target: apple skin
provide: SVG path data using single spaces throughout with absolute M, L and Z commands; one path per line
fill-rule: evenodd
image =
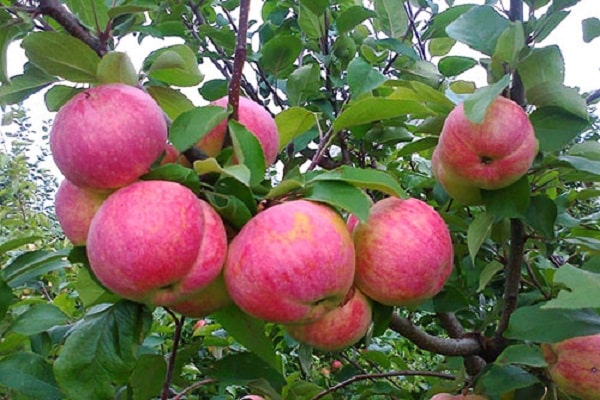
M 432 158 L 432 171 L 437 180 L 449 196 L 465 205 L 475 205 L 482 204 L 483 200 L 481 196 L 481 189 L 473 185 L 468 181 L 454 173 L 452 170 L 446 168 L 439 160 L 439 152 L 434 152 Z
M 463 394 L 454 395 L 446 393 L 439 393 L 435 395 L 429 400 L 488 400 L 487 397 L 482 396 L 473 394 L 461 395 Z
M 372 310 L 370 302 L 359 290 L 351 289 L 353 293 L 347 302 L 330 311 L 321 318 L 311 323 L 305 324 L 286 325 L 285 328 L 288 334 L 298 341 L 309 345 L 319 350 L 331 352 L 342 350 L 358 342 L 366 333 L 372 320 Z
M 223 277 L 220 275 L 206 287 L 190 296 L 178 303 L 172 304 L 169 308 L 187 317 L 202 318 L 210 314 L 234 304 L 227 291 Z
M 567 394 L 579 397 L 586 400 L 600 400 L 600 334 L 571 338 L 556 344 L 542 344 L 541 346 L 545 360 L 548 364 L 549 373 L 552 379 L 558 388 Z
M 453 268 L 453 248 L 450 233 L 443 219 L 433 208 L 423 201 L 413 198 L 405 200 L 394 197 L 389 197 L 376 203 L 371 209 L 370 215 L 366 223 L 359 223 L 354 230 L 354 240 L 356 255 L 356 271 L 355 284 L 366 296 L 383 304 L 393 306 L 416 305 L 432 297 L 442 289 Z
M 238 121 L 256 136 L 262 147 L 267 165 L 274 163 L 277 157 L 279 146 L 279 136 L 277 126 L 272 116 L 259 104 L 245 97 L 239 97 L 240 101 L 238 111 Z M 224 120 L 210 132 L 201 139 L 197 146 L 201 150 L 211 157 L 215 157 L 219 153 L 222 148 L 227 128 L 227 120 Z M 228 104 L 228 97 L 223 97 L 210 103 L 212 105 L 227 108 Z
M 55 195 L 55 212 L 58 220 L 65 235 L 71 242 L 75 246 L 85 245 L 87 240 L 88 231 L 93 217 L 101 205 L 111 192 L 80 187 L 75 185 L 67 180 L 63 180 L 58 189 Z
M 251 219 L 231 241 L 224 271 L 227 289 L 235 303 L 248 314 L 267 321 L 287 324 L 294 323 L 306 323 L 320 318 L 328 311 L 338 306 L 351 288 L 355 269 L 355 255 L 351 237 L 342 218 L 331 209 L 323 205 L 304 200 L 295 200 L 276 205 L 261 212 Z
M 164 306 L 180 301 L 204 288 L 220 274 L 227 246 L 207 239 L 212 234 L 203 203 L 187 188 L 177 183 L 164 181 L 139 181 L 114 192 L 101 206 L 92 220 L 87 243 L 87 253 L 92 270 L 104 286 L 123 297 L 138 302 Z
M 504 97 L 498 97 L 490 106 L 481 125 L 468 120 L 465 114 L 463 103 L 456 106 L 450 113 L 446 119 L 432 158 L 432 169 L 434 174 L 449 194 L 463 192 L 462 186 L 469 185 L 476 188 L 491 190 L 501 189 L 510 185 L 527 173 L 538 151 L 538 142 L 533 128 L 525 111 L 516 103 Z M 454 188 L 455 183 L 458 187 Z
M 163 152 L 167 138 L 167 126 L 162 111 L 153 99 L 143 91 L 134 87 L 122 84 L 107 84 L 94 87 L 76 95 L 59 110 L 54 121 L 50 135 L 50 146 L 55 163 L 66 178 L 76 185 L 104 189 L 115 189 L 134 182 L 147 171 Z

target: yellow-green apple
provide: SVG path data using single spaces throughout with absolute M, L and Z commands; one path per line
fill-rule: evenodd
M 418 199 L 404 199 L 390 197 L 373 204 L 368 220 L 364 223 L 359 223 L 354 230 L 354 240 L 356 255 L 356 273 L 355 284 L 366 296 L 383 304 L 393 306 L 414 305 L 432 297 L 441 290 L 452 270 L 453 264 L 453 247 L 449 231 L 443 219 L 430 205 Z
M 251 219 L 234 238 L 230 244 L 224 271 L 225 280 L 229 293 L 236 304 L 247 313 L 263 320 L 282 323 L 303 323 L 316 320 L 340 304 L 352 285 L 355 267 L 354 250 L 350 234 L 342 218 L 327 206 L 304 200 L 295 200 L 276 205 L 261 212 Z
M 107 84 L 94 87 L 76 95 L 59 110 L 54 121 L 50 135 L 50 146 L 55 163 L 66 178 L 76 185 L 104 189 L 119 188 L 135 181 L 148 170 L 163 152 L 167 138 L 167 127 L 162 111 L 153 99 L 145 92 L 134 87 L 122 84 Z
M 476 124 L 467 119 L 463 104 L 459 104 L 450 113 L 446 119 L 432 158 L 432 172 L 449 194 L 473 203 L 480 200 L 479 196 L 472 193 L 474 188 L 494 190 L 506 187 L 515 182 L 525 174 L 532 164 L 538 149 L 538 142 L 527 114 L 518 104 L 504 97 L 498 97 L 489 107 L 482 123 Z
M 487 398 L 480 395 L 472 394 L 460 394 L 454 395 L 446 393 L 439 393 L 435 395 L 429 400 L 488 400 Z
M 585 336 L 571 338 L 555 344 L 542 344 L 542 349 L 545 359 L 548 364 L 549 373 L 553 381 L 560 390 L 567 394 L 578 397 L 585 400 L 600 400 L 600 334 L 595 335 Z
M 197 198 L 191 190 L 175 182 L 161 181 L 139 181 L 116 191 L 101 205 L 92 221 L 88 235 L 87 250 L 90 266 L 101 283 L 114 292 L 127 299 L 157 305 L 168 305 L 181 301 L 206 287 L 220 274 L 226 252 L 226 241 L 222 224 L 210 220 L 210 206 Z
M 77 186 L 65 179 L 61 184 L 58 189 L 55 196 L 55 211 L 57 218 L 66 237 L 76 246 L 81 245 L 85 245 L 90 225 L 93 217 L 103 201 L 107 198 L 111 191 L 86 188 Z
M 343 304 L 330 311 L 321 318 L 311 323 L 303 324 L 286 325 L 285 329 L 289 335 L 298 341 L 309 345 L 321 351 L 338 351 L 348 347 L 358 342 L 366 333 L 372 320 L 372 310 L 370 302 L 358 289 L 351 289 L 352 293 L 350 298 Z
M 241 124 L 245 126 L 247 130 L 254 134 L 260 143 L 264 153 L 266 164 L 270 165 L 276 160 L 279 144 L 279 136 L 276 123 L 273 118 L 265 108 L 257 103 L 245 97 L 240 97 L 239 101 L 238 115 L 238 119 Z M 197 146 L 201 150 L 211 157 L 215 157 L 220 151 L 223 145 L 227 128 L 227 120 L 224 120 L 210 132 L 201 139 Z M 228 104 L 228 97 L 223 97 L 211 103 L 211 105 L 227 108 Z
M 233 304 L 232 300 L 227 291 L 223 277 L 220 275 L 214 280 L 208 286 L 186 298 L 182 301 L 169 306 L 170 309 L 179 313 L 187 317 L 200 318 L 204 317 L 210 314 Z

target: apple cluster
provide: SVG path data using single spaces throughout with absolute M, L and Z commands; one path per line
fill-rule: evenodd
M 213 208 L 189 189 L 175 182 L 139 179 L 164 155 L 175 163 L 179 156 L 167 145 L 167 128 L 161 110 L 151 97 L 139 89 L 119 84 L 110 84 L 91 88 L 74 97 L 59 111 L 50 135 L 53 157 L 66 178 L 56 196 L 57 216 L 66 235 L 75 245 L 85 245 L 91 269 L 103 286 L 125 298 L 155 306 L 166 306 L 186 316 L 201 317 L 234 303 L 247 314 L 266 321 L 282 324 L 291 337 L 325 351 L 338 351 L 357 342 L 366 334 L 372 318 L 372 300 L 391 306 L 411 306 L 431 298 L 441 290 L 452 270 L 453 250 L 450 234 L 441 216 L 422 200 L 390 197 L 375 203 L 367 220 L 361 222 L 353 216 L 346 222 L 338 212 L 323 204 L 300 199 L 281 202 L 258 213 L 228 242 L 224 222 Z M 258 105 L 247 99 L 240 99 L 240 120 L 260 141 L 269 164 L 275 160 L 278 148 L 277 128 L 271 116 Z M 197 146 L 210 156 L 215 156 L 223 145 L 226 126 L 221 125 L 204 137 Z M 226 106 L 226 99 L 221 99 L 215 105 Z

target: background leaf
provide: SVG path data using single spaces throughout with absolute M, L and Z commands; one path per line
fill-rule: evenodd
M 217 106 L 205 106 L 195 108 L 182 113 L 174 120 L 169 132 L 169 140 L 178 151 L 182 152 L 193 146 L 200 141 L 200 139 L 210 132 L 226 118 L 228 114 L 228 110 Z
M 501 16 L 490 6 L 477 6 L 462 14 L 446 27 L 446 32 L 450 37 L 467 45 L 472 48 L 490 56 L 494 53 L 499 35 L 509 26 L 509 21 Z
M 53 376 L 51 365 L 41 356 L 37 354 L 26 352 L 20 352 L 8 355 L 0 360 L 0 383 L 1 385 L 12 389 L 30 398 L 44 400 L 63 399 L 63 395 L 57 386 Z

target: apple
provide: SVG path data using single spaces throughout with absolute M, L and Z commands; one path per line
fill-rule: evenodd
M 134 87 L 118 83 L 96 86 L 79 93 L 67 102 L 58 112 L 54 121 L 50 135 L 50 146 L 55 163 L 66 178 L 76 185 L 104 189 L 115 189 L 132 183 L 149 170 L 151 166 L 163 152 L 167 138 L 167 126 L 162 111 L 150 95 Z
M 549 373 L 552 379 L 558 388 L 565 393 L 570 395 L 579 397 L 586 400 L 600 400 L 600 334 L 587 336 L 575 337 L 553 344 L 542 344 L 541 346 L 545 360 L 548 364 Z
M 504 97 L 498 97 L 489 107 L 482 123 L 478 124 L 469 121 L 465 114 L 464 105 L 460 104 L 451 111 L 446 119 L 432 158 L 432 173 L 449 194 L 472 204 L 481 201 L 473 188 L 492 190 L 504 188 L 515 182 L 527 173 L 538 151 L 538 144 L 533 127 L 525 111 L 516 103 Z
M 335 372 L 341 369 L 343 366 L 342 362 L 338 360 L 333 360 L 331 364 L 331 369 L 334 373 Z
M 231 241 L 224 269 L 224 274 L 227 288 L 234 302 L 248 314 L 267 321 L 283 323 L 304 323 L 316 320 L 341 303 L 352 285 L 355 267 L 354 250 L 351 237 L 342 218 L 327 206 L 304 200 L 294 200 L 279 204 L 262 211 L 250 220 Z
M 370 302 L 359 290 L 351 289 L 353 293 L 347 302 L 330 311 L 321 318 L 311 323 L 303 324 L 286 325 L 285 330 L 292 337 L 298 341 L 309 345 L 321 351 L 340 351 L 358 342 L 366 333 L 372 320 L 372 310 Z
M 243 397 L 239 400 L 267 400 L 263 397 L 258 395 L 247 395 Z
M 123 297 L 135 301 L 157 305 L 168 305 L 181 301 L 206 287 L 220 274 L 226 251 L 226 238 L 214 239 L 224 234 L 224 227 L 211 220 L 208 204 L 198 199 L 192 191 L 178 183 L 165 181 L 139 181 L 116 191 L 101 205 L 91 223 L 87 243 L 87 252 L 91 268 L 99 280 L 105 287 Z
M 487 398 L 479 395 L 473 394 L 465 394 L 467 395 L 462 394 L 454 395 L 446 393 L 439 393 L 435 395 L 429 400 L 487 400 Z
M 374 204 L 367 221 L 356 226 L 354 230 L 354 240 L 356 255 L 356 271 L 355 284 L 366 296 L 383 304 L 393 306 L 416 305 L 432 297 L 441 290 L 450 274 L 453 266 L 453 248 L 450 233 L 443 219 L 430 205 L 418 199 L 404 199 L 389 197 Z
M 279 145 L 279 133 L 274 119 L 264 107 L 253 101 L 244 97 L 239 97 L 238 120 L 247 129 L 256 136 L 262 147 L 267 165 L 274 163 L 277 157 Z M 210 132 L 201 139 L 196 146 L 210 157 L 215 157 L 222 149 L 227 129 L 227 120 L 224 120 Z M 211 103 L 211 105 L 227 108 L 228 104 L 228 97 L 223 97 Z
M 227 291 L 223 277 L 220 275 L 206 287 L 190 296 L 187 297 L 182 301 L 169 306 L 170 309 L 179 313 L 187 317 L 201 318 L 229 306 L 233 304 L 232 300 Z
M 91 189 L 77 186 L 67 180 L 63 180 L 56 193 L 55 198 L 55 213 L 57 218 L 66 237 L 76 246 L 85 245 L 90 225 L 93 217 L 100 206 L 109 195 L 111 191 Z

